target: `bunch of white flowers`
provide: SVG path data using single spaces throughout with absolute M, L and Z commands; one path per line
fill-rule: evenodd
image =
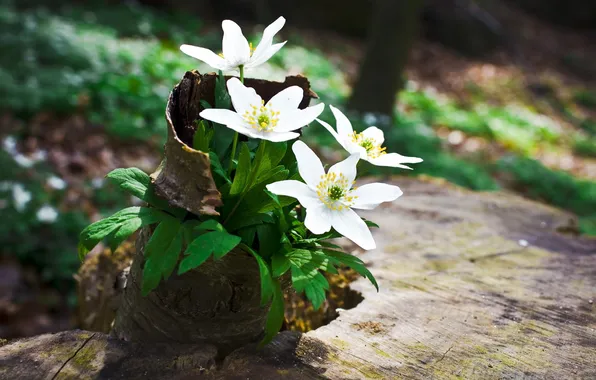
M 222 49 L 223 53 L 219 55 L 207 49 L 189 45 L 181 45 L 181 51 L 206 63 L 216 69 L 240 72 L 240 79 L 232 78 L 227 81 L 227 87 L 235 111 L 224 109 L 206 109 L 199 114 L 202 118 L 220 124 L 248 137 L 276 142 L 294 140 L 300 136 L 296 131 L 316 120 L 331 133 L 336 140 L 350 155 L 346 160 L 333 165 L 326 174 L 320 159 L 304 142 L 297 140 L 292 147 L 303 182 L 295 180 L 287 180 L 268 184 L 267 189 L 275 194 L 296 198 L 306 210 L 305 226 L 314 234 L 324 234 L 332 228 L 364 249 L 375 249 L 375 243 L 367 225 L 352 209 L 372 210 L 381 203 L 393 201 L 403 194 L 397 186 L 380 183 L 370 183 L 358 188 L 354 187 L 357 172 L 356 168 L 359 160 L 365 160 L 375 165 L 411 169 L 406 164 L 422 162 L 420 158 L 403 156 L 397 153 L 387 153 L 383 146 L 384 138 L 383 131 L 373 125 L 360 133 L 354 131 L 348 118 L 337 108 L 329 106 L 336 120 L 336 130 L 323 120 L 317 119 L 324 109 L 323 103 L 301 110 L 297 108 L 304 96 L 301 87 L 295 86 L 284 89 L 265 103 L 253 88 L 246 87 L 243 83 L 245 69 L 251 69 L 265 62 L 283 47 L 286 42 L 273 44 L 273 37 L 285 25 L 285 19 L 280 17 L 265 29 L 260 42 L 254 50 L 236 23 L 230 20 L 222 21 L 223 34 Z

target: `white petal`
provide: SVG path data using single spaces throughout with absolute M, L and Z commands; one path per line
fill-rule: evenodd
M 340 211 L 333 211 L 327 213 L 331 222 L 332 227 L 340 234 L 351 240 L 365 250 L 375 249 L 376 245 L 369 229 L 365 222 L 351 209 L 348 208 Z
M 264 53 L 258 56 L 258 58 L 253 55 L 249 61 L 245 66 L 247 68 L 253 68 L 267 61 L 285 45 L 287 41 L 283 41 L 285 42 L 275 44 L 270 46 Z
M 323 112 L 325 104 L 321 103 L 314 106 L 301 110 L 297 110 L 280 115 L 278 124 L 275 130 L 280 132 L 285 131 L 290 131 L 295 130 L 304 126 L 312 122 Z
M 312 190 L 316 190 L 316 186 L 320 183 L 321 177 L 325 174 L 323 166 L 320 160 L 314 152 L 302 141 L 297 141 L 292 145 L 292 149 L 296 157 L 298 165 L 298 169 L 301 176 L 306 183 Z
M 340 136 L 344 138 L 349 135 L 353 134 L 353 129 L 351 124 L 348 118 L 338 109 L 332 106 L 330 106 L 332 112 L 336 120 L 337 132 Z
M 380 203 L 393 201 L 401 196 L 403 193 L 399 187 L 397 186 L 381 183 L 372 183 L 370 184 L 366 184 L 358 188 L 351 193 L 352 196 L 355 196 L 353 208 L 360 209 L 365 209 L 369 210 L 374 208 L 380 204 Z
M 297 86 L 291 86 L 281 91 L 272 97 L 267 104 L 275 111 L 279 111 L 283 114 L 284 113 L 292 111 L 297 110 L 299 105 L 303 98 L 304 94 L 303 89 Z
M 274 142 L 279 142 L 293 140 L 301 136 L 297 133 L 293 132 L 271 132 L 257 131 L 252 137 L 266 140 Z
M 362 134 L 364 137 L 372 139 L 378 144 L 381 145 L 384 141 L 384 134 L 382 130 L 376 127 L 372 126 L 363 131 Z
M 200 60 L 212 67 L 219 70 L 227 70 L 228 68 L 225 60 L 210 50 L 205 48 L 189 45 L 184 44 L 180 46 L 180 50 L 184 53 L 192 57 Z
M 258 107 L 261 105 L 261 98 L 256 92 L 253 88 L 248 87 L 244 86 L 238 78 L 234 77 L 227 80 L 227 86 L 230 97 L 235 110 L 239 115 L 243 115 L 245 111 L 252 111 L 251 105 L 254 105 Z
M 424 161 L 420 158 L 414 157 L 403 156 L 397 153 L 388 153 L 373 159 L 366 159 L 370 162 L 375 165 L 379 166 L 396 167 L 408 169 L 412 169 L 405 165 L 401 165 L 404 163 L 418 163 Z
M 279 181 L 268 185 L 265 187 L 271 192 L 277 195 L 287 196 L 296 198 L 304 208 L 314 207 L 321 204 L 321 202 L 318 198 L 316 193 L 308 187 L 305 183 L 294 180 L 287 180 L 283 181 Z
M 344 160 L 339 162 L 334 165 L 329 169 L 328 173 L 334 173 L 337 175 L 343 174 L 343 176 L 347 179 L 348 183 L 348 189 L 351 188 L 352 184 L 356 177 L 357 171 L 356 166 L 359 160 L 360 156 L 357 152 L 356 154 L 352 154 Z
M 235 112 L 230 110 L 222 109 L 212 109 L 204 109 L 199 115 L 201 118 L 217 123 L 225 125 L 229 128 L 249 137 L 254 137 L 254 130 L 248 126 L 242 117 Z
M 250 59 L 250 49 L 249 44 L 242 32 L 241 28 L 234 21 L 228 20 L 224 20 L 222 23 L 222 28 L 224 32 L 222 47 L 224 58 L 230 65 L 237 66 L 245 64 Z
M 328 232 L 331 228 L 331 224 L 330 219 L 328 216 L 327 207 L 321 204 L 306 209 L 306 217 L 304 223 L 307 229 L 313 233 L 319 235 Z
M 264 29 L 262 38 L 258 45 L 254 51 L 251 58 L 252 64 L 251 66 L 255 66 L 264 62 L 271 57 L 272 54 L 267 57 L 263 59 L 271 46 L 274 37 L 283 27 L 286 21 L 284 17 L 280 17 Z

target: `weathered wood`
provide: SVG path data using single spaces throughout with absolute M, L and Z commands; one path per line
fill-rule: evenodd
M 306 379 L 321 377 L 335 379 L 436 379 L 453 378 L 476 379 L 585 379 L 596 377 L 596 307 L 593 303 L 596 289 L 596 240 L 573 235 L 575 218 L 556 209 L 504 193 L 475 193 L 439 182 L 396 177 L 391 181 L 401 186 L 406 195 L 395 203 L 362 215 L 378 222 L 382 228 L 375 232 L 378 249 L 360 255 L 380 282 L 379 294 L 364 278 L 353 282 L 351 288 L 361 293 L 364 299 L 356 308 L 340 312 L 340 317 L 327 325 L 302 335 L 288 332 L 280 333 L 272 344 L 260 351 L 251 346 L 235 351 L 216 366 L 210 364 L 216 355 L 209 346 L 194 346 L 197 350 L 189 350 L 187 346 L 169 346 L 163 354 L 145 355 L 154 348 L 113 341 L 98 333 L 91 338 L 84 332 L 70 332 L 18 341 L 0 348 L 0 377 L 8 379 L 50 378 L 64 365 L 58 378 L 78 377 L 82 374 L 95 378 L 147 378 L 146 371 L 155 379 L 197 378 Z M 84 355 L 100 355 L 91 367 L 82 370 L 81 345 L 90 338 L 85 347 L 95 343 L 99 350 Z M 208 353 L 200 360 L 184 359 L 189 352 Z M 188 367 L 178 368 L 174 365 L 177 350 Z

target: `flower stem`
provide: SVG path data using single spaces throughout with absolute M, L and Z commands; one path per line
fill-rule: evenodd
M 240 133 L 236 132 L 235 133 L 232 146 L 232 150 L 229 163 L 228 165 L 228 169 L 227 171 L 228 177 L 231 175 L 233 163 L 235 156 L 238 142 L 239 134 Z
M 229 163 L 227 173 L 229 177 L 230 175 L 232 170 L 233 162 L 235 157 L 237 145 L 238 144 L 239 134 L 237 131 L 234 136 L 231 155 Z M 240 78 L 241 83 L 244 83 L 244 67 L 245 66 L 242 65 L 238 66 Z
M 235 212 L 246 195 L 252 186 L 255 180 L 256 180 L 256 176 L 259 171 L 260 166 L 264 152 L 267 141 L 262 139 L 257 150 L 255 157 L 257 158 L 255 161 L 255 165 L 252 169 L 244 191 L 243 191 L 238 200 L 222 224 L 225 226 Z

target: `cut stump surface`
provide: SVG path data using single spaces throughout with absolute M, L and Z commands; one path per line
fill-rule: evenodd
M 0 348 L 0 379 L 59 379 L 63 378 L 136 379 L 234 378 L 243 379 L 310 379 L 318 377 L 336 379 L 438 379 L 453 378 L 476 379 L 596 379 L 596 240 L 573 235 L 575 218 L 565 212 L 506 193 L 475 193 L 441 182 L 397 177 L 390 181 L 403 187 L 405 195 L 399 200 L 362 215 L 382 226 L 375 233 L 378 249 L 360 254 L 380 283 L 379 294 L 364 278 L 353 282 L 350 287 L 362 293 L 364 300 L 353 309 L 341 311 L 339 317 L 328 325 L 304 334 L 283 332 L 263 350 L 247 347 L 235 351 L 219 363 L 215 363 L 216 351 L 212 346 L 154 344 L 145 346 L 108 339 L 105 334 L 73 331 L 15 341 Z

